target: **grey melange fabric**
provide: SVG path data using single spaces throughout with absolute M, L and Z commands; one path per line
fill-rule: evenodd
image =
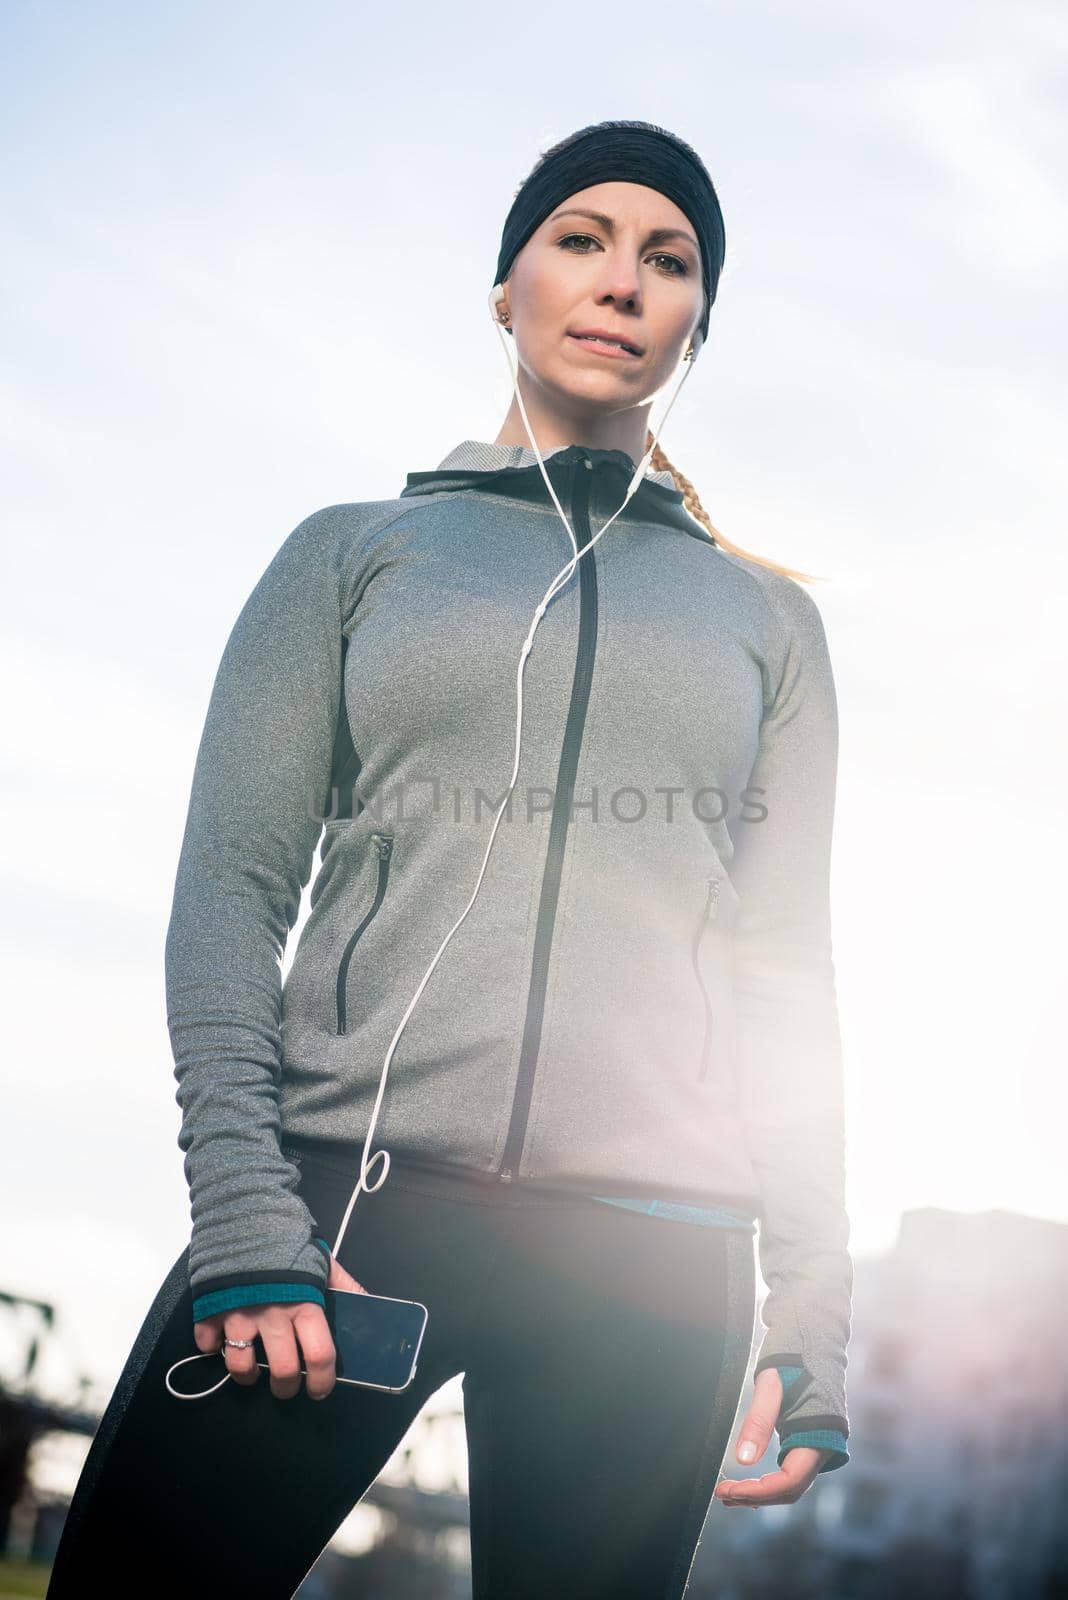
M 838 740 L 836 694 L 821 615 L 806 588 L 747 559 L 719 550 L 685 509 L 670 473 L 654 472 L 547 607 L 526 663 L 520 772 L 474 904 L 444 951 L 399 1039 L 372 1145 L 409 1160 L 577 1191 L 748 1207 L 759 1220 L 760 1269 L 768 1287 L 758 1364 L 802 1365 L 813 1381 L 791 1420 L 848 1428 L 845 1386 L 853 1281 L 844 1187 L 843 1074 L 828 905 Z M 471 897 L 514 763 L 518 658 L 536 606 L 573 551 L 530 449 L 467 440 L 390 500 L 331 505 L 311 514 L 286 538 L 237 617 L 220 662 L 198 752 L 166 943 L 166 996 L 192 1220 L 189 1279 L 198 1295 L 237 1283 L 325 1282 L 329 1265 L 281 1145 L 286 1134 L 360 1143 L 366 1135 L 386 1053 L 411 996 Z M 624 452 L 571 445 L 542 454 L 581 548 L 621 504 L 635 463 Z M 283 986 L 280 962 L 321 842 L 309 913 Z

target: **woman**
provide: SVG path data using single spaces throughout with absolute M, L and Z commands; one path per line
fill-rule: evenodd
M 513 403 L 494 443 L 466 440 L 390 501 L 331 506 L 310 516 L 285 541 L 238 617 L 220 664 L 198 756 L 167 941 L 167 998 L 194 1228 L 147 1316 L 85 1464 L 48 1594 L 80 1593 L 88 1578 L 151 1567 L 154 1594 L 255 1581 L 260 1595 L 290 1595 L 436 1389 L 464 1372 L 474 1596 L 682 1596 L 711 1499 L 733 1506 L 789 1502 L 848 1459 L 845 1374 L 853 1275 L 844 1202 L 841 1067 L 827 901 L 838 732 L 834 687 L 819 613 L 796 575 L 726 544 L 646 429 L 653 397 L 703 343 L 724 255 L 724 228 L 711 178 L 689 145 L 649 123 L 611 122 L 583 129 L 546 153 L 518 192 L 506 220 L 491 305 L 518 349 Z M 324 1288 L 421 1300 L 430 1315 L 415 1381 L 401 1394 L 337 1384 Z M 757 1218 L 767 1324 L 737 1459 L 757 1461 L 779 1429 L 778 1471 L 716 1483 L 740 1402 L 753 1332 Z M 283 987 L 278 966 L 322 839 L 309 916 Z M 222 1354 L 226 1372 L 205 1391 L 174 1387 L 175 1367 Z M 372 1147 L 379 1112 L 395 1158 Z

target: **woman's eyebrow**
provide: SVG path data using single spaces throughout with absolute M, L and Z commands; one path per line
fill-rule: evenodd
M 614 220 L 608 215 L 591 210 L 579 208 L 571 208 L 556 212 L 549 220 L 554 221 L 561 217 L 570 216 L 581 216 L 595 221 L 601 225 L 610 236 L 614 235 L 615 227 Z M 645 243 L 657 243 L 676 238 L 683 239 L 696 249 L 700 248 L 693 236 L 681 229 L 675 228 L 661 228 L 650 231 Z

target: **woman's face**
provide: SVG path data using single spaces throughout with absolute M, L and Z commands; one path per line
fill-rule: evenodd
M 704 301 L 700 251 L 692 226 L 684 212 L 658 190 L 630 182 L 612 181 L 589 187 L 564 200 L 530 237 L 516 258 L 505 285 L 519 363 L 542 387 L 564 399 L 614 411 L 650 400 L 664 386 L 688 347 L 702 317 Z M 607 332 L 638 347 L 635 355 L 576 337 L 591 330 Z

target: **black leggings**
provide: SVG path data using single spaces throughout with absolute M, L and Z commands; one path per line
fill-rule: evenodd
M 374 1482 L 429 1397 L 461 1371 L 467 1439 L 473 1599 L 675 1600 L 683 1594 L 741 1401 L 754 1327 L 755 1263 L 750 1234 L 653 1217 L 588 1198 L 513 1191 L 462 1175 L 431 1175 L 395 1161 L 381 1191 L 358 1196 L 338 1259 L 370 1293 L 417 1299 L 430 1313 L 415 1380 L 399 1395 L 338 1383 L 325 1401 L 274 1398 L 265 1369 L 249 1388 L 230 1380 L 203 1401 L 178 1400 L 165 1388 L 164 1375 L 177 1358 L 195 1353 L 187 1248 L 168 1273 L 145 1318 L 87 1456 L 53 1566 L 47 1600 L 82 1600 L 95 1582 L 105 1591 L 141 1580 L 154 1597 L 254 1593 L 262 1600 L 290 1598 L 346 1516 Z M 304 1155 L 300 1192 L 331 1244 L 351 1193 L 358 1168 Z M 170 1381 L 186 1392 L 209 1388 L 225 1371 L 220 1354 L 176 1369 Z

